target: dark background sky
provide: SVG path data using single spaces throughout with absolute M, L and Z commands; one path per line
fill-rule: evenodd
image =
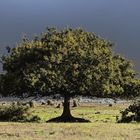
M 133 61 L 135 65 L 135 69 L 140 73 L 140 67 L 139 63 L 140 55 L 139 56 L 140 48 L 140 0 L 68 0 L 70 1 L 62 0 L 0 0 L 0 55 L 5 54 L 5 46 L 9 45 L 10 46 L 14 46 L 21 38 L 25 34 L 30 37 L 31 37 L 44 31 L 46 26 L 55 26 L 59 28 L 66 27 L 66 26 L 75 27 L 80 26 L 84 28 L 89 31 L 96 33 L 102 37 L 112 41 L 115 45 L 114 49 L 116 53 L 120 53 Z

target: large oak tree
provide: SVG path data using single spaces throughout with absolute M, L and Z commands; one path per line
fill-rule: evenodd
M 25 38 L 14 48 L 10 51 L 8 55 L 2 57 L 5 74 L 1 76 L 1 90 L 4 91 L 4 94 L 13 94 L 20 95 L 25 93 L 36 96 L 36 94 L 44 95 L 59 94 L 64 97 L 64 107 L 61 119 L 67 121 L 73 118 L 70 112 L 70 98 L 76 95 L 80 95 L 85 96 L 89 95 L 92 96 L 98 96 L 98 97 L 111 95 L 119 95 L 125 93 L 125 89 L 128 89 L 126 85 L 134 80 L 135 74 L 132 64 L 128 61 L 127 61 L 122 57 L 118 56 L 114 56 L 112 52 L 112 44 L 108 41 L 104 40 L 93 33 L 87 32 L 79 28 L 75 29 L 66 28 L 60 31 L 54 28 L 48 28 L 46 32 L 35 38 L 31 41 Z

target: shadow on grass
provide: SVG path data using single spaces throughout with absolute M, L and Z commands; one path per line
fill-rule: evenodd
M 82 118 L 70 117 L 66 117 L 58 116 L 60 117 L 53 118 L 45 122 L 49 123 L 58 122 L 71 123 L 81 123 L 79 122 L 84 123 L 89 123 L 90 121 Z

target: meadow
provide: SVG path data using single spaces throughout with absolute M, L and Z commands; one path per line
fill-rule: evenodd
M 0 122 L 0 140 L 64 140 L 62 139 L 69 140 L 139 140 L 140 138 L 140 124 L 138 123 L 116 123 L 116 116 L 120 114 L 120 110 L 122 110 L 126 108 L 129 104 L 128 103 L 116 104 L 112 104 L 114 105 L 110 106 L 107 104 L 105 104 L 86 103 L 71 109 L 73 116 L 87 119 L 91 121 L 90 123 L 46 123 L 46 121 L 54 117 L 61 115 L 62 109 L 63 108 L 57 108 L 53 106 L 42 105 L 38 105 L 30 110 L 34 114 L 40 116 L 41 120 L 41 122 L 37 123 L 28 123 L 8 122 Z

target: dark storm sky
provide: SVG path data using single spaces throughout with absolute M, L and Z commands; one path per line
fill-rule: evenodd
M 75 27 L 80 26 L 84 28 L 89 31 L 94 32 L 106 39 L 110 40 L 115 43 L 115 49 L 114 47 L 115 52 L 123 55 L 130 59 L 135 63 L 135 67 L 138 72 L 140 72 L 140 67 L 139 63 L 140 55 L 139 56 L 140 48 L 140 0 L 68 0 L 9 0 L 0 0 L 0 55 L 5 53 L 4 47 L 8 45 L 13 46 L 19 41 L 24 34 L 31 37 L 44 31 L 46 26 L 55 26 L 59 28 L 66 27 L 66 26 Z

